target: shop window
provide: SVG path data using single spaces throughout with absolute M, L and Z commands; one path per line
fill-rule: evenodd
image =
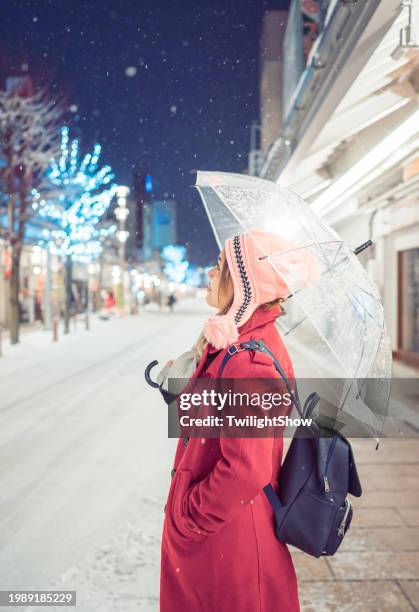
M 419 248 L 415 248 L 398 252 L 398 347 L 397 356 L 412 365 L 419 366 Z

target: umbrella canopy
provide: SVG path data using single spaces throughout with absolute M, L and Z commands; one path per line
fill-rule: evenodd
M 199 171 L 196 184 L 220 249 L 226 240 L 240 233 L 261 230 L 277 234 L 292 244 L 292 249 L 305 249 L 316 262 L 317 273 L 311 282 L 303 287 L 298 286 L 293 270 L 281 265 L 281 258 L 290 249 L 266 254 L 273 267 L 292 291 L 292 297 L 286 303 L 286 315 L 278 318 L 278 324 L 294 363 L 296 378 L 319 378 L 323 380 L 325 405 L 333 406 L 334 412 L 329 413 L 335 427 L 344 428 L 352 427 L 354 423 L 363 425 L 363 430 L 375 436 L 381 433 L 388 407 L 392 365 L 391 348 L 385 324 L 382 302 L 378 289 L 369 277 L 349 245 L 311 209 L 301 197 L 279 184 L 245 175 L 231 173 Z M 340 379 L 341 385 L 333 384 Z

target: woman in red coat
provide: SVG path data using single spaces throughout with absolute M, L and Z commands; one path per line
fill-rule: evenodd
M 297 579 L 289 549 L 275 537 L 274 513 L 262 489 L 269 482 L 276 485 L 283 455 L 283 436 L 248 438 L 221 437 L 215 438 L 180 438 L 173 465 L 171 485 L 166 503 L 161 552 L 160 611 L 167 612 L 294 612 L 299 610 Z M 263 232 L 252 231 L 227 240 L 216 265 L 209 273 L 208 304 L 218 309 L 218 313 L 208 319 L 195 346 L 200 360 L 192 378 L 207 377 L 217 378 L 221 362 L 231 344 L 251 339 L 262 339 L 275 355 L 289 378 L 294 376 L 291 361 L 274 322 L 282 311 L 280 303 L 291 293 L 277 269 L 266 256 L 287 248 L 288 244 L 277 236 Z M 229 360 L 222 374 L 225 378 L 279 378 L 272 359 L 264 353 L 243 350 Z M 294 251 L 291 265 L 296 264 L 301 277 L 310 273 L 304 254 Z

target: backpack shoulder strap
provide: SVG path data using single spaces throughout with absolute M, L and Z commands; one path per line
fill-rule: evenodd
M 225 368 L 225 367 L 231 358 L 237 353 L 243 350 L 247 350 L 241 345 L 244 343 L 238 343 L 232 345 L 228 347 L 227 351 L 220 365 L 219 372 L 218 374 L 220 378 L 222 374 Z
M 320 398 L 316 392 L 310 394 L 306 401 L 302 413 L 297 388 L 295 386 L 295 395 L 291 389 L 288 380 L 276 357 L 268 347 L 264 343 L 262 340 L 249 340 L 229 346 L 227 351 L 220 365 L 219 376 L 221 376 L 225 367 L 231 358 L 237 353 L 244 350 L 251 350 L 263 352 L 269 355 L 272 359 L 276 369 L 284 381 L 291 398 L 301 417 L 304 418 L 304 413 L 309 417 L 314 408 L 318 404 Z M 262 488 L 266 496 L 274 511 L 281 512 L 285 509 L 279 497 L 271 483 Z M 312 435 L 316 435 L 315 431 L 312 431 Z
M 250 350 L 263 352 L 269 355 L 272 359 L 276 369 L 285 383 L 289 394 L 301 417 L 304 418 L 300 405 L 297 388 L 295 388 L 295 395 L 292 391 L 288 380 L 278 360 L 272 351 L 266 346 L 262 340 L 253 340 L 245 341 L 229 346 L 227 351 L 220 365 L 219 376 L 221 376 L 228 362 L 235 354 L 244 350 Z
M 220 365 L 219 372 L 219 376 L 221 376 L 227 364 L 232 357 L 239 352 L 246 350 L 250 350 L 268 353 L 271 357 L 278 372 L 284 377 L 286 377 L 278 361 L 273 353 L 265 345 L 262 340 L 253 340 L 240 342 L 229 346 L 225 355 Z

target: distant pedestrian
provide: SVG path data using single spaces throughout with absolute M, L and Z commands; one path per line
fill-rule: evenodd
M 176 297 L 172 294 L 170 294 L 168 298 L 168 303 L 167 301 L 170 311 L 173 312 L 175 303 L 177 302 Z
M 114 314 L 115 309 L 116 301 L 113 291 L 108 291 L 108 293 L 107 297 L 105 301 L 105 307 L 109 314 Z

